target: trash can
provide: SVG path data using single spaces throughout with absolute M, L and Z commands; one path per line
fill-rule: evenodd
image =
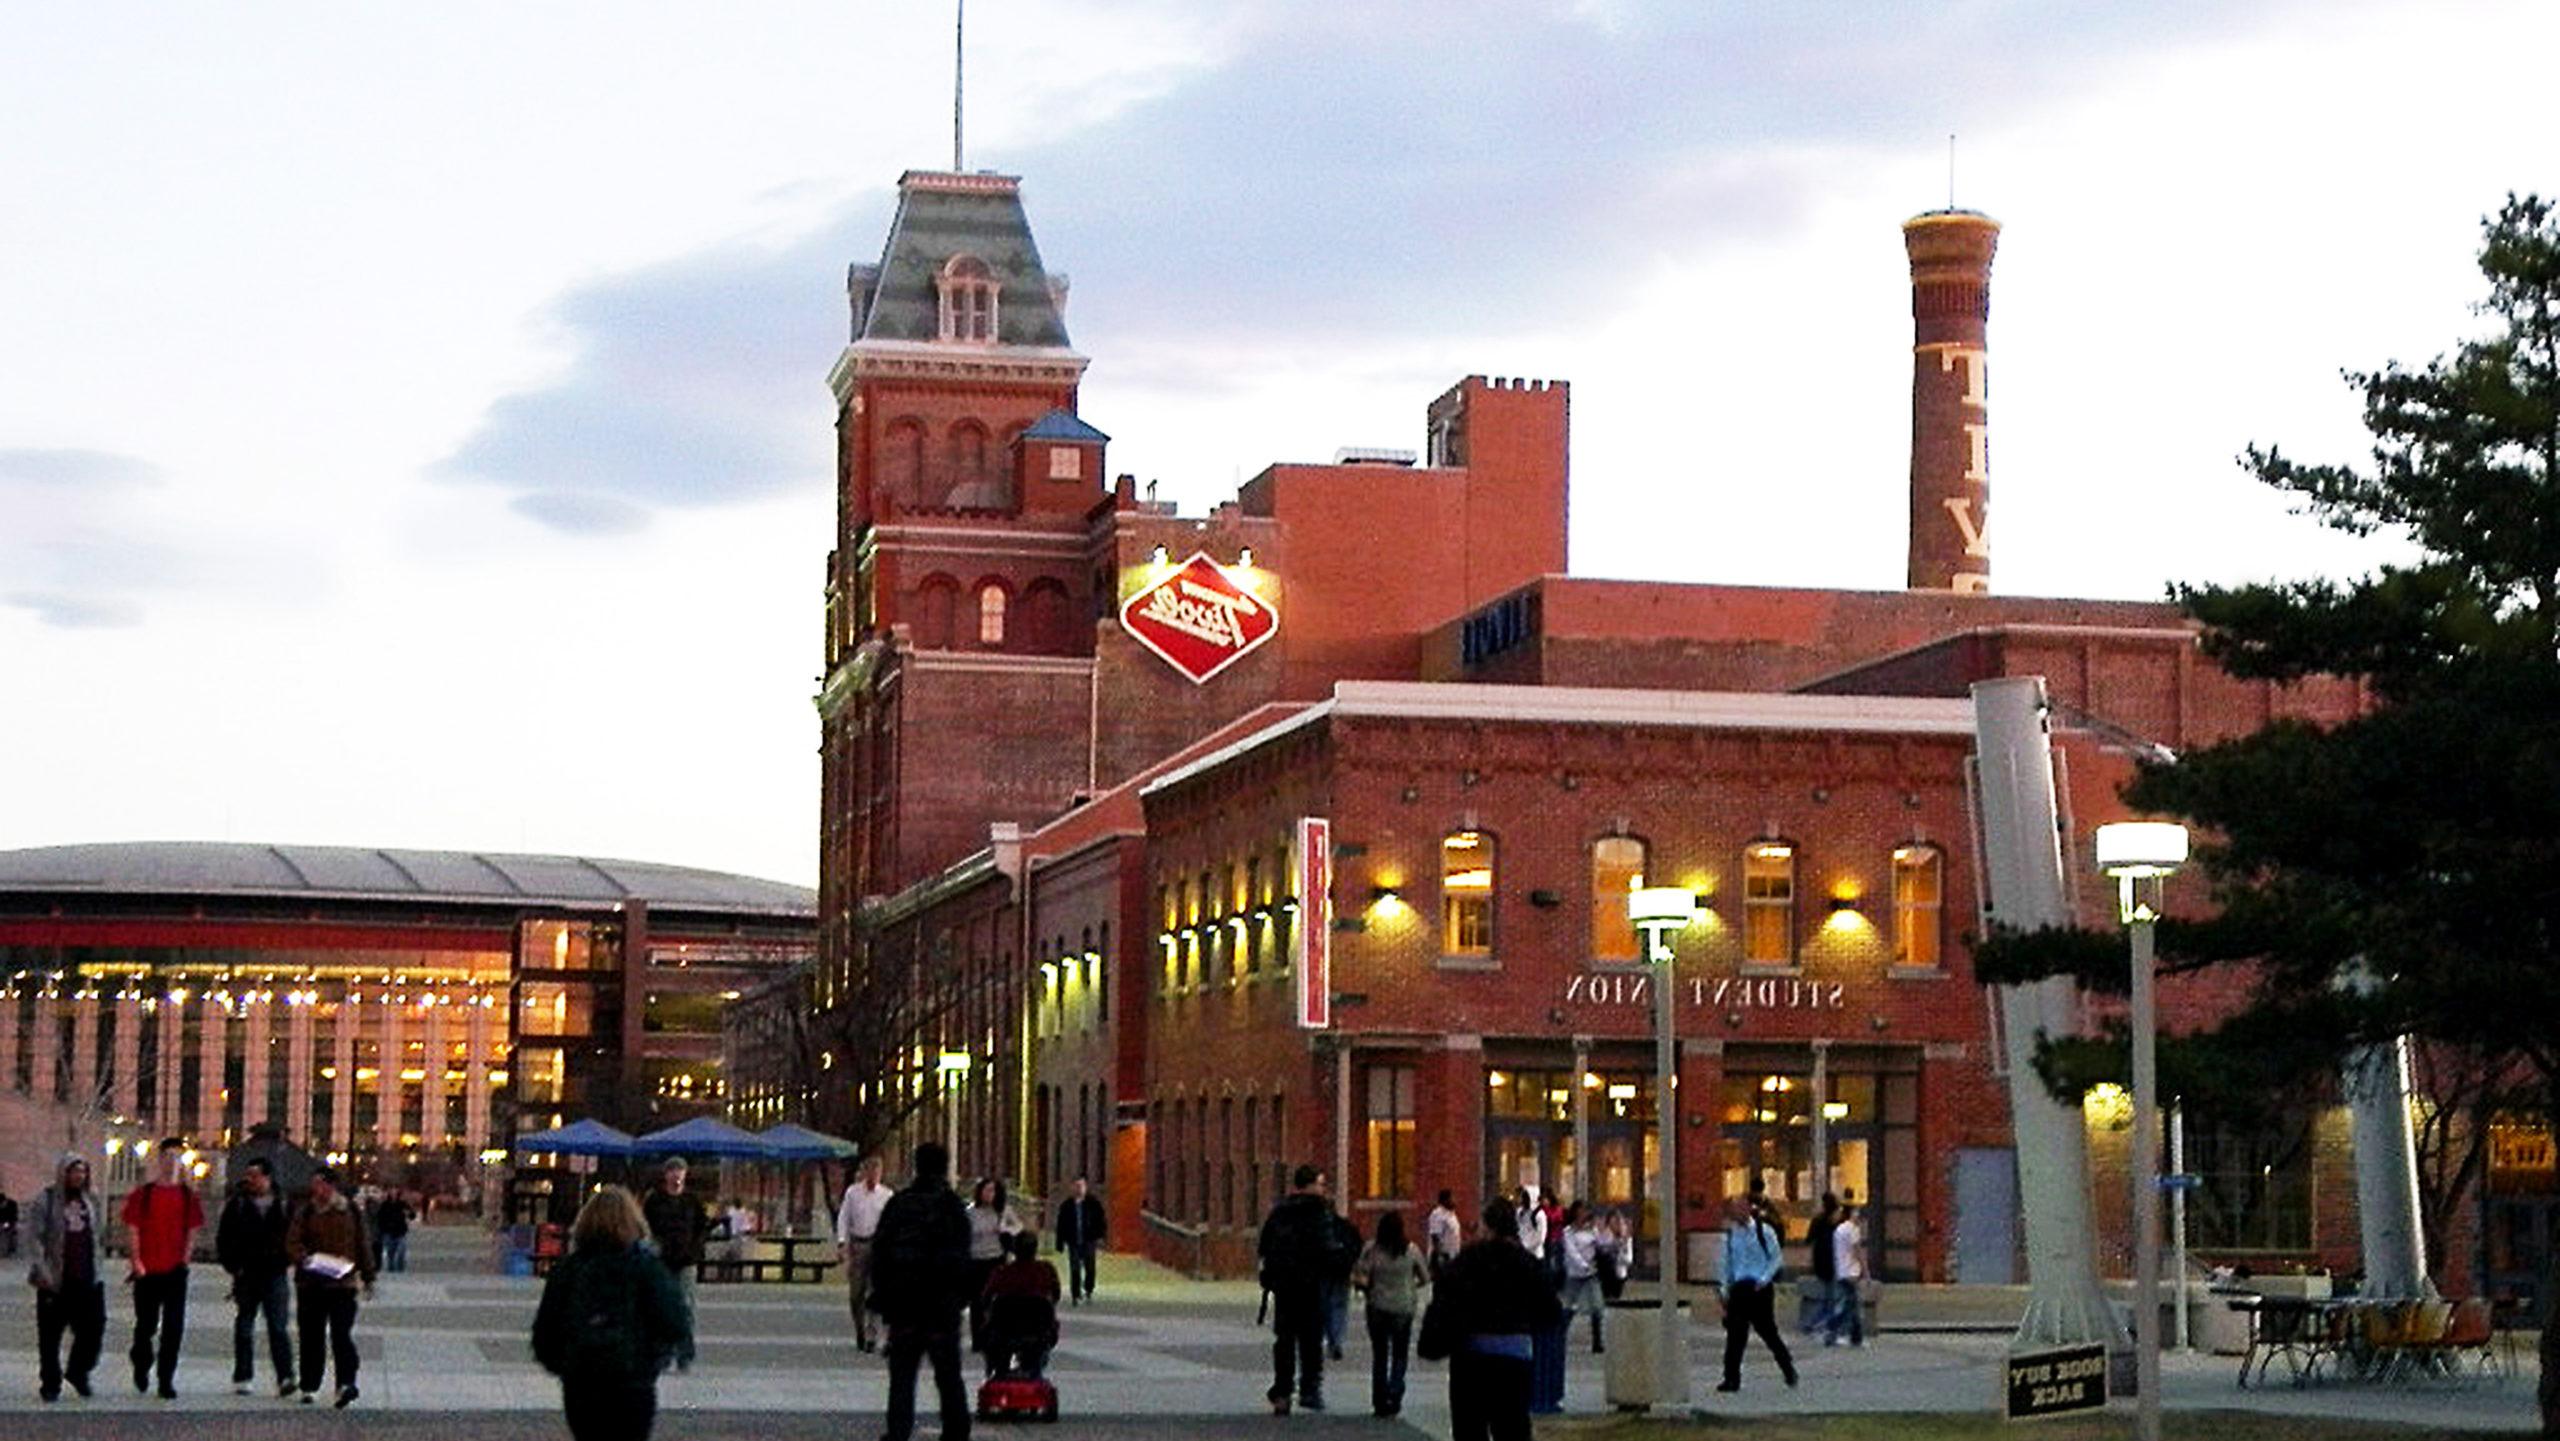
M 1677 1303 L 1680 1314 L 1671 1334 L 1674 1351 L 1670 1394 L 1663 1394 L 1662 1377 L 1657 1368 L 1657 1351 L 1661 1338 L 1659 1298 L 1627 1296 L 1607 1303 L 1609 1348 L 1606 1354 L 1604 1397 L 1612 1408 L 1624 1411 L 1643 1411 L 1659 1406 L 1685 1406 L 1689 1399 L 1688 1302 Z

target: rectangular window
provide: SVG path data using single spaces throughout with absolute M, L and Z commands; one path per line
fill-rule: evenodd
M 1444 838 L 1441 881 L 1444 923 L 1443 953 L 1452 956 L 1488 956 L 1493 947 L 1495 848 L 1493 837 L 1478 831 L 1461 831 Z
M 1593 843 L 1591 869 L 1592 957 L 1604 962 L 1633 962 L 1639 958 L 1638 939 L 1628 912 L 1629 892 L 1643 886 L 1647 860 L 1645 843 L 1630 836 L 1603 837 Z
M 1941 965 L 1943 901 L 1943 853 L 1933 846 L 1904 846 L 1893 851 L 1894 917 L 1894 965 L 1918 969 L 1936 969 Z
M 1744 860 L 1744 963 L 1791 966 L 1796 963 L 1795 918 L 1795 854 L 1792 846 L 1781 842 L 1758 842 L 1746 848 Z
M 1373 1066 L 1367 1070 L 1366 1167 L 1362 1196 L 1367 1199 L 1405 1198 L 1416 1194 L 1416 1156 L 1415 1069 L 1402 1066 Z
M 525 1036 L 558 1037 L 580 1037 L 590 1034 L 592 991 L 587 985 L 556 982 L 529 982 L 519 986 L 517 1034 Z
M 1050 479 L 1073 480 L 1081 478 L 1081 451 L 1071 446 L 1056 446 L 1048 452 L 1048 474 Z

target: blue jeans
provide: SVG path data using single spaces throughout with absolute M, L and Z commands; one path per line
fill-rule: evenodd
M 386 1272 L 405 1272 L 407 1237 L 404 1233 L 397 1236 L 384 1236 L 380 1238 L 381 1269 Z
M 1852 1344 L 1863 1345 L 1862 1303 L 1859 1293 L 1859 1282 L 1854 1279 L 1834 1279 L 1830 1284 L 1829 1302 L 1822 1322 L 1827 1342 L 1837 1342 L 1845 1328 Z
M 279 1272 L 269 1276 L 246 1274 L 235 1277 L 232 1294 L 235 1307 L 233 1383 L 245 1384 L 253 1380 L 255 1371 L 254 1324 L 262 1314 L 277 1379 L 281 1385 L 290 1385 L 295 1379 L 294 1353 L 287 1322 L 289 1287 L 287 1274 Z

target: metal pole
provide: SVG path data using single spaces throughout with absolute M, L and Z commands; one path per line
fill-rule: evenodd
M 1812 1060 L 1810 1110 L 1811 1114 L 1813 1189 L 1815 1199 L 1832 1192 L 1831 1177 L 1831 1146 L 1827 1110 L 1829 1080 L 1827 1066 L 1829 1042 L 1826 1038 L 1812 1041 Z
M 2133 1224 L 2135 1235 L 2135 1332 L 2138 1441 L 2159 1441 L 2161 1430 L 2159 1354 L 2160 1331 L 2156 1039 L 2156 1013 L 2154 991 L 2154 923 L 2148 910 L 2136 907 L 2136 878 L 2120 877 L 2122 907 L 2131 932 L 2131 1027 L 2134 1098 L 2133 1139 Z
M 1673 947 L 1668 932 L 1649 927 L 1647 937 L 1653 971 L 1656 1052 L 1654 1108 L 1658 1139 L 1654 1189 L 1660 1239 L 1659 1312 L 1655 1353 L 1657 1405 L 1671 1406 L 1686 1398 L 1677 1310 L 1679 1269 L 1676 1174 L 1677 1170 L 1678 1112 L 1673 1093 L 1675 1072 Z
M 2175 1342 L 2179 1352 L 2186 1353 L 2193 1350 L 2188 1300 L 2187 1189 L 2183 1182 L 2171 1197 L 2172 1272 L 2177 1278 L 2177 1298 L 2175 1304 Z M 2183 1114 L 2183 1105 L 2173 1104 L 2169 1113 L 2169 1142 L 2171 1171 L 2182 1178 L 2186 1175 Z
M 951 1162 L 951 1174 L 955 1182 L 963 1173 L 958 1164 L 959 1124 L 958 1088 L 960 1072 L 946 1070 L 941 1073 L 943 1080 L 944 1141 L 946 1152 Z

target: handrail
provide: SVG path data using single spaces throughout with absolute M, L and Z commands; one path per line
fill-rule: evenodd
M 1206 1258 L 1206 1240 L 1209 1232 L 1206 1226 L 1190 1227 L 1149 1210 L 1141 1209 L 1141 1222 L 1153 1231 L 1190 1246 L 1191 1262 L 1184 1270 L 1188 1277 L 1196 1281 L 1210 1278 Z

